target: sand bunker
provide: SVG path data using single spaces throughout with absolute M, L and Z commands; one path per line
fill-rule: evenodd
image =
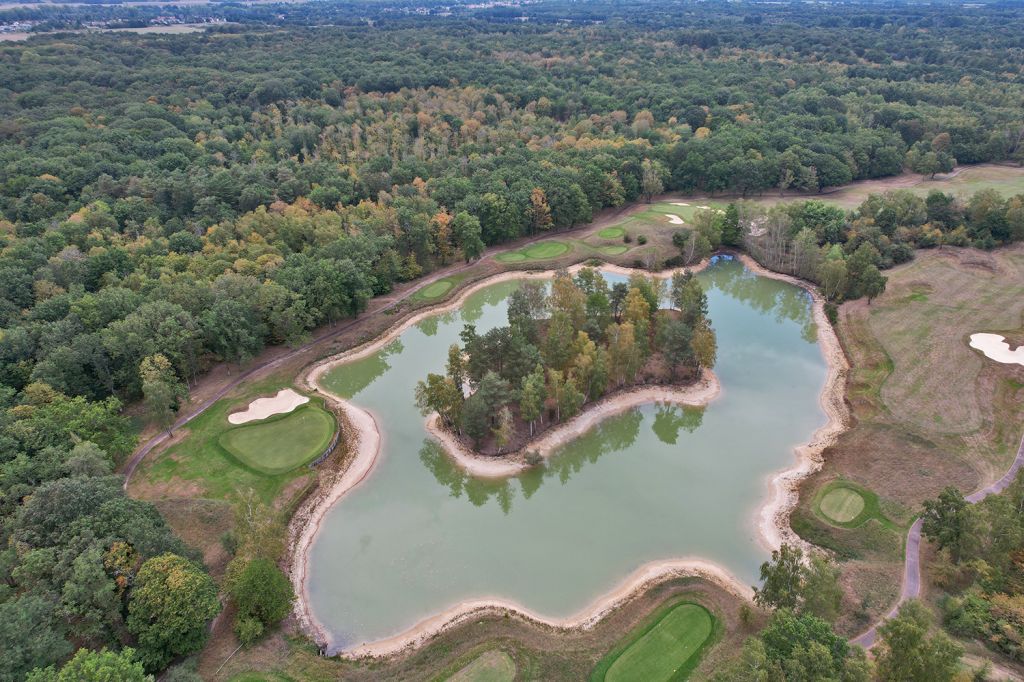
M 1004 364 L 1018 364 L 1024 366 L 1024 346 L 1019 346 L 1015 349 L 1011 349 L 1009 344 L 1002 335 L 986 333 L 976 333 L 971 335 L 969 345 L 985 354 L 988 358 Z
M 679 216 L 672 214 L 664 214 L 672 224 L 676 224 L 681 225 L 685 223 Z
M 299 406 L 309 402 L 309 398 L 300 394 L 289 388 L 280 390 L 274 397 L 260 398 L 252 401 L 246 410 L 228 415 L 228 421 L 232 424 L 242 424 L 252 421 L 261 420 L 274 415 L 289 413 Z
M 686 207 L 690 206 L 690 204 L 685 202 L 671 202 L 673 206 L 674 205 L 679 206 Z

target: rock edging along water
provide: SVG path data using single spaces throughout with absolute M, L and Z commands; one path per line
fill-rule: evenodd
M 443 427 L 436 412 L 426 419 L 426 429 L 433 438 L 441 443 L 446 453 L 461 468 L 471 475 L 483 478 L 506 478 L 516 475 L 532 466 L 526 460 L 526 452 L 534 452 L 545 460 L 564 445 L 581 436 L 607 418 L 641 405 L 652 403 L 670 403 L 703 408 L 721 394 L 720 381 L 711 370 L 703 370 L 699 380 L 687 386 L 659 385 L 640 386 L 615 392 L 583 407 L 580 413 L 567 421 L 556 425 L 516 452 L 494 456 L 482 455 L 469 448 L 449 430 Z
M 317 494 L 311 496 L 295 516 L 291 528 L 295 541 L 291 575 L 298 596 L 295 609 L 300 624 L 322 646 L 329 649 L 330 637 L 312 613 L 306 584 L 310 548 L 327 513 L 342 497 L 369 477 L 380 453 L 381 436 L 372 413 L 317 385 L 320 377 L 338 365 L 358 360 L 386 347 L 404 331 L 428 317 L 458 309 L 476 291 L 504 281 L 524 279 L 550 279 L 555 271 L 531 272 L 506 272 L 477 282 L 448 303 L 426 309 L 409 318 L 375 340 L 332 357 L 313 366 L 302 379 L 306 386 L 330 399 L 348 417 L 354 437 L 355 457 L 345 472 L 333 480 L 323 482 Z M 612 609 L 653 584 L 684 575 L 703 577 L 748 600 L 753 592 L 721 566 L 701 559 L 682 558 L 657 561 L 643 565 L 616 588 L 570 619 L 545 619 L 516 604 L 493 597 L 461 602 L 391 638 L 330 653 L 341 653 L 349 657 L 387 656 L 421 644 L 434 635 L 482 613 L 516 613 L 545 625 L 564 628 L 589 628 Z M 769 483 L 771 490 L 769 501 L 762 508 L 758 525 L 760 540 L 768 549 L 775 549 L 784 541 L 808 545 L 789 528 L 788 517 L 797 500 L 797 483 L 821 467 L 821 453 L 845 427 L 848 418 L 842 392 L 849 363 L 824 313 L 823 300 L 809 284 L 796 278 L 766 270 L 744 254 L 738 258 L 755 274 L 788 282 L 809 292 L 819 330 L 819 343 L 830 372 L 819 400 L 829 421 L 815 432 L 806 444 L 796 447 L 797 464 L 773 475 Z M 626 275 L 637 273 L 664 278 L 687 269 L 697 273 L 711 262 L 706 260 L 696 266 L 655 273 L 601 264 L 598 269 Z M 586 265 L 576 265 L 568 270 L 574 273 Z

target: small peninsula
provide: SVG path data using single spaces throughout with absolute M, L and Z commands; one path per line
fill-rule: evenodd
M 549 289 L 543 282 L 527 281 L 509 297 L 508 324 L 479 335 L 473 324 L 467 324 L 460 335 L 463 345 L 453 344 L 449 349 L 445 374 L 430 374 L 415 387 L 417 405 L 424 415 L 437 414 L 437 424 L 463 449 L 486 457 L 525 453 L 528 462 L 541 460 L 531 449 L 544 432 L 573 418 L 604 397 L 650 385 L 688 386 L 701 380 L 702 373 L 714 365 L 718 345 L 707 312 L 707 297 L 692 272 L 677 273 L 669 282 L 635 273 L 626 281 L 609 286 L 599 270 L 585 267 L 573 275 L 566 271 L 557 271 Z M 666 299 L 672 307 L 660 307 Z

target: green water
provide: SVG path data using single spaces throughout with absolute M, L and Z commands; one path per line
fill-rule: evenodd
M 649 404 L 609 419 L 565 448 L 542 467 L 503 481 L 479 480 L 462 473 L 427 436 L 413 400 L 413 385 L 429 372 L 443 372 L 447 349 L 466 322 L 474 322 L 480 332 L 506 323 L 505 299 L 518 284 L 504 283 L 479 291 L 460 311 L 426 320 L 376 355 L 332 370 L 322 384 L 375 413 L 383 436 L 382 458 L 370 478 L 329 511 L 311 553 L 308 587 L 315 616 L 332 635 L 331 649 L 341 649 L 395 635 L 461 600 L 492 596 L 508 599 L 547 617 L 574 615 L 649 560 L 698 556 L 721 564 L 739 579 L 753 584 L 765 553 L 756 540 L 754 518 L 768 494 L 768 475 L 794 462 L 793 448 L 827 420 L 817 402 L 828 370 L 817 345 L 809 294 L 794 286 L 754 275 L 736 261 L 720 261 L 699 276 L 708 291 L 710 316 L 718 335 L 721 397 L 704 410 Z

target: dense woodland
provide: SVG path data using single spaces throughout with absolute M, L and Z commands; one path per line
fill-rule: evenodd
M 849 5 L 816 7 L 730 3 L 568 3 L 553 1 L 515 7 L 450 7 L 387 2 L 195 7 L 171 10 L 131 7 L 4 9 L 0 21 L 36 20 L 35 30 L 78 27 L 88 21 L 150 23 L 158 10 L 192 22 L 226 18 L 233 24 L 186 35 L 58 34 L 0 46 L 0 648 L 0 680 L 21 680 L 38 667 L 40 679 L 75 679 L 89 665 L 124 666 L 124 680 L 160 670 L 201 647 L 221 589 L 238 607 L 237 632 L 250 641 L 287 611 L 288 594 L 279 589 L 270 605 L 255 602 L 246 585 L 279 584 L 258 551 L 242 549 L 228 585 L 215 586 L 193 552 L 172 535 L 152 505 L 126 498 L 113 471 L 134 447 L 135 429 L 121 413 L 124 404 L 144 397 L 154 420 L 168 425 L 189 384 L 215 362 L 244 362 L 268 344 L 299 344 L 315 327 L 358 314 L 371 297 L 444 265 L 478 257 L 486 246 L 586 223 L 597 211 L 671 191 L 747 196 L 778 191 L 813 193 L 854 180 L 897 174 L 908 168 L 928 176 L 960 163 L 1024 159 L 1024 35 L 1020 5 L 958 6 Z M 708 214 L 678 238 L 680 262 L 722 245 L 745 246 L 768 265 L 818 281 L 832 300 L 877 293 L 885 266 L 912 257 L 912 248 L 956 242 L 990 247 L 1022 237 L 1021 199 L 986 195 L 963 204 L 948 197 L 876 197 L 849 215 L 813 201 L 763 214 L 741 201 L 722 216 Z M 79 646 L 98 652 L 81 654 L 59 671 Z
M 588 403 L 608 393 L 640 383 L 688 382 L 714 365 L 717 349 L 716 338 L 707 315 L 707 299 L 698 281 L 688 272 L 674 275 L 666 293 L 665 281 L 638 275 L 609 287 L 599 271 L 585 267 L 574 277 L 562 270 L 552 279 L 550 295 L 543 283 L 527 281 L 509 297 L 508 324 L 478 335 L 474 325 L 467 325 L 460 336 L 464 344 L 450 347 L 445 375 L 431 373 L 416 386 L 416 401 L 424 415 L 436 413 L 444 426 L 468 438 L 479 451 L 485 442 L 495 454 L 520 445 L 548 425 L 571 419 Z M 671 308 L 661 308 L 667 293 Z

